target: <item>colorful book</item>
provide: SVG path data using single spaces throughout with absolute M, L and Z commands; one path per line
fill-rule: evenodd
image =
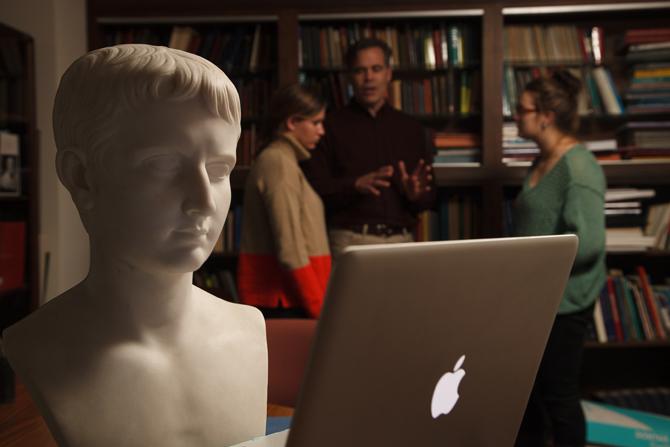
M 631 287 L 630 282 L 622 276 L 620 280 L 622 287 L 624 296 L 622 298 L 627 312 L 630 316 L 631 328 L 631 335 L 634 340 L 644 340 L 645 338 L 641 323 L 640 315 L 639 315 Z
M 605 343 L 608 341 L 607 336 L 602 310 L 601 303 L 598 298 L 595 303 L 594 314 L 593 316 L 597 341 L 601 343 Z
M 609 307 L 611 312 L 612 318 L 615 334 L 615 341 L 623 341 L 625 340 L 621 318 L 618 308 L 615 288 L 615 284 L 612 277 L 608 277 L 606 286 L 607 288 L 607 294 L 609 301 Z
M 655 331 L 658 338 L 662 339 L 666 339 L 666 332 L 662 324 L 660 315 L 651 287 L 646 270 L 644 267 L 638 265 L 637 270 L 640 280 L 640 285 L 651 319 Z
M 619 115 L 623 113 L 622 102 L 610 75 L 606 69 L 602 67 L 597 67 L 592 70 L 593 77 L 595 81 L 607 114 L 615 115 Z

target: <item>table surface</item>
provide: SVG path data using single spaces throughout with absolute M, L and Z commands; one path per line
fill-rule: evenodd
M 7 404 L 0 404 L 0 446 L 7 447 L 57 447 L 56 443 L 53 439 L 47 426 L 22 383 L 16 382 L 16 396 L 14 402 Z M 290 416 L 294 413 L 292 408 L 274 404 L 268 404 L 268 416 L 272 417 L 283 416 Z
M 22 383 L 16 382 L 16 397 L 13 403 L 5 404 L 0 404 L 0 446 L 5 447 L 58 447 L 53 439 L 46 424 Z M 284 417 L 293 415 L 293 408 L 268 403 L 267 410 L 269 417 Z

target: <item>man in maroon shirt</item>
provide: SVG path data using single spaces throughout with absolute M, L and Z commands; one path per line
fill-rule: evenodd
M 418 212 L 433 206 L 435 194 L 431 172 L 432 152 L 427 144 L 425 131 L 418 121 L 395 109 L 387 103 L 388 87 L 392 77 L 390 62 L 391 50 L 385 42 L 375 39 L 364 39 L 351 46 L 347 54 L 347 63 L 354 96 L 348 105 L 339 110 L 329 113 L 325 122 L 325 136 L 311 158 L 303 167 L 308 178 L 315 189 L 322 197 L 326 206 L 332 255 L 336 257 L 347 245 L 405 242 L 414 240 L 411 233 Z

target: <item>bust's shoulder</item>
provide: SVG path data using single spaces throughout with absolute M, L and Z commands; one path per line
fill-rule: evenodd
M 223 359 L 227 362 L 234 358 L 237 365 L 247 364 L 262 370 L 267 368 L 267 345 L 265 321 L 261 312 L 256 307 L 226 301 L 199 289 L 197 299 L 205 305 L 200 307 L 198 321 L 198 338 L 201 338 L 200 344 L 210 347 L 204 351 L 212 363 L 216 363 Z
M 32 368 L 40 368 L 44 364 L 50 365 L 54 359 L 65 359 L 68 349 L 81 343 L 87 337 L 81 337 L 87 322 L 81 311 L 81 307 L 77 305 L 77 298 L 72 289 L 51 300 L 18 322 L 6 329 L 3 333 L 3 350 L 15 369 Z
M 71 289 L 52 299 L 19 321 L 8 328 L 3 333 L 3 338 L 8 344 L 14 341 L 19 342 L 26 338 L 31 339 L 35 337 L 45 337 L 47 340 L 52 339 L 58 335 L 63 333 L 65 329 L 70 328 L 78 323 L 72 319 L 77 319 L 81 309 L 77 304 L 77 292 L 73 289 Z
M 215 324 L 222 329 L 238 328 L 247 333 L 253 333 L 264 338 L 265 336 L 265 321 L 261 312 L 256 308 L 252 306 L 230 302 L 217 297 L 206 291 L 193 286 L 198 299 L 203 304 L 202 311 L 203 318 L 208 319 L 210 324 Z

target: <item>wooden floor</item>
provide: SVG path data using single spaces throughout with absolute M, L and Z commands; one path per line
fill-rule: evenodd
M 14 403 L 4 404 L 0 404 L 0 446 L 5 447 L 49 447 L 57 445 L 53 439 L 48 429 L 37 408 L 29 396 L 25 388 L 21 383 L 17 383 L 16 388 L 16 397 Z

